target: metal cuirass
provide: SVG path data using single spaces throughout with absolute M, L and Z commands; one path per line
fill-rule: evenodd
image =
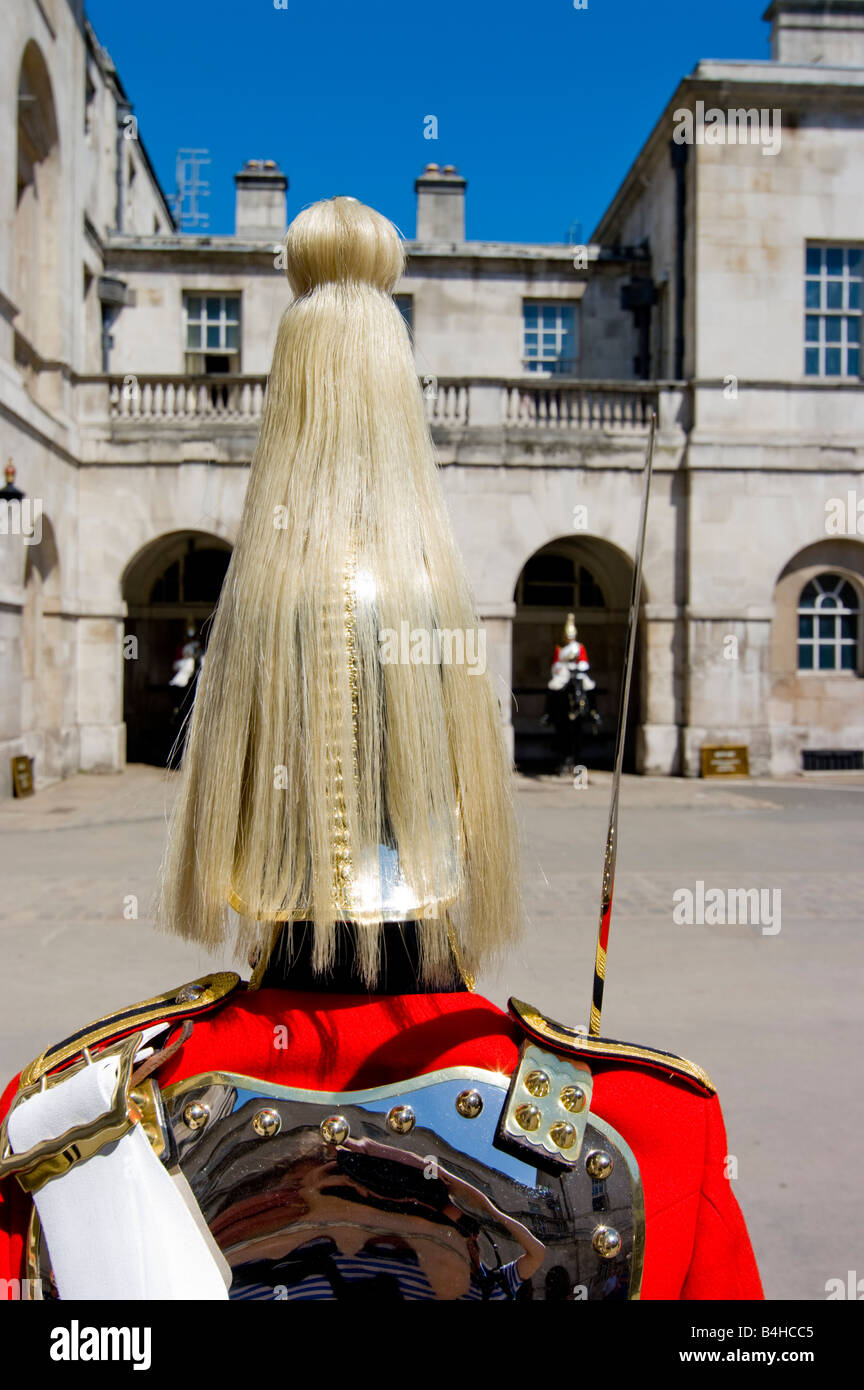
M 298 1090 L 224 1072 L 194 1076 L 161 1090 L 166 1163 L 179 1166 L 233 1275 L 229 1297 L 240 1300 L 581 1300 L 638 1298 L 642 1272 L 644 1215 L 640 1177 L 633 1154 L 622 1138 L 590 1109 L 592 1075 L 587 1067 L 528 1043 L 514 1077 L 459 1066 L 380 1088 L 340 1094 Z M 47 1254 L 36 1230 L 32 1244 L 34 1271 L 50 1281 Z

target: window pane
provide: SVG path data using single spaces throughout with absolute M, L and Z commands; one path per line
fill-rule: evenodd
M 857 612 L 859 608 L 858 598 L 855 590 L 849 582 L 844 582 L 839 590 L 839 597 L 843 606 Z
M 201 316 L 201 305 L 202 301 L 200 296 L 191 296 L 187 298 L 187 317 L 198 320 Z
M 825 354 L 825 374 L 828 376 L 841 376 L 841 350 L 837 348 L 828 348 Z
M 815 582 L 811 580 L 802 591 L 800 603 L 800 607 L 808 607 L 812 606 L 818 592 Z
M 824 644 L 820 644 L 818 665 L 820 670 L 832 670 L 836 669 L 836 652 L 833 645 Z
M 842 342 L 842 319 L 839 316 L 835 317 L 829 317 L 825 319 L 826 341 L 829 343 L 838 343 Z
M 844 252 L 843 248 L 833 248 L 826 248 L 826 259 L 827 271 L 829 275 L 841 275 L 843 270 Z
M 579 573 L 579 591 L 578 606 L 585 607 L 605 607 L 604 596 L 592 573 L 580 564 Z
M 860 376 L 860 348 L 849 349 L 847 356 L 847 374 L 856 377 Z
M 199 324 L 189 324 L 187 327 L 187 349 L 193 350 L 200 349 L 201 345 L 201 329 Z
M 239 344 L 239 326 L 236 324 L 229 324 L 226 329 L 226 347 L 230 349 L 236 349 Z
M 805 303 L 807 308 L 815 308 L 817 309 L 821 307 L 820 290 L 820 282 L 809 280 L 805 282 Z
M 549 349 L 554 350 L 556 346 L 556 337 L 554 333 L 543 333 L 543 345 L 544 349 Z
M 170 603 L 179 601 L 179 563 L 175 560 L 156 582 L 151 590 L 150 603 Z
M 848 252 L 848 262 L 850 271 L 855 274 L 861 274 L 862 266 L 862 253 L 861 249 L 850 248 Z
M 848 670 L 855 670 L 855 646 L 848 645 L 841 648 L 841 669 Z
M 806 327 L 805 334 L 805 341 L 819 343 L 819 328 L 820 320 L 819 316 L 813 315 L 806 315 L 805 320 Z
M 535 584 L 576 584 L 576 575 L 574 561 L 569 556 L 547 551 L 532 556 L 525 564 L 524 578 Z M 574 607 L 572 592 L 566 603 Z
M 851 309 L 861 309 L 861 282 L 856 280 L 849 283 L 848 307 Z
M 535 304 L 526 304 L 524 307 L 524 315 L 525 323 L 536 324 L 538 315 L 538 306 Z
M 574 320 L 574 309 L 572 305 L 562 305 L 560 311 L 560 321 L 565 330 L 572 331 Z
M 526 332 L 525 339 L 526 346 L 530 346 L 536 348 L 538 340 L 538 334 L 535 332 Z
M 820 617 L 818 620 L 818 634 L 820 639 L 833 640 L 835 633 L 835 619 L 832 617 Z
M 813 617 L 801 615 L 799 618 L 799 638 L 811 639 L 813 635 Z
M 806 251 L 806 270 L 808 274 L 814 273 L 817 274 L 820 272 L 822 263 L 822 248 L 818 247 L 808 247 Z
M 811 376 L 819 376 L 819 350 L 810 348 L 805 351 L 805 374 Z
M 843 285 L 841 281 L 828 281 L 826 284 L 826 308 L 834 310 L 838 310 L 844 308 L 843 299 Z
M 208 297 L 206 300 L 206 310 L 208 319 L 216 319 L 220 318 L 221 301 L 219 297 Z
M 207 348 L 218 348 L 220 345 L 219 338 L 220 332 L 218 323 L 214 325 L 208 325 L 207 330 Z
M 798 643 L 798 669 L 803 670 L 813 670 L 813 649 L 812 645 Z
M 840 618 L 841 636 L 846 639 L 857 640 L 857 617 L 853 615 L 845 615 Z
M 230 319 L 239 320 L 239 297 L 228 297 L 225 302 L 226 317 Z

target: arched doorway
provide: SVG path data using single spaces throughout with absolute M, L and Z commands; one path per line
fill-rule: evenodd
M 552 731 L 542 724 L 553 651 L 561 641 L 568 612 L 575 613 L 579 640 L 584 644 L 596 686 L 596 706 L 601 719 L 600 733 L 584 743 L 584 761 L 590 767 L 610 769 L 613 765 L 620 683 L 623 671 L 627 622 L 632 582 L 632 561 L 612 544 L 594 537 L 580 535 L 557 538 L 533 554 L 527 561 L 516 584 L 512 650 L 512 686 L 515 699 L 513 722 L 516 765 L 526 771 L 551 769 L 556 763 Z M 625 750 L 625 770 L 634 771 L 636 735 L 641 709 L 640 644 L 637 640 Z
M 52 86 L 46 62 L 39 46 L 31 39 L 24 50 L 19 71 L 17 98 L 17 181 L 13 236 L 15 297 L 19 312 L 14 325 L 19 336 L 19 359 L 26 363 L 34 350 L 45 360 L 62 357 L 60 271 L 64 259 L 57 252 L 61 239 L 61 192 L 59 135 Z
M 122 594 L 127 604 L 124 649 L 124 716 L 127 732 L 127 761 L 166 766 L 194 696 L 194 678 L 185 686 L 171 686 L 184 645 L 190 640 L 206 648 L 210 619 L 215 608 L 231 555 L 231 545 L 214 535 L 185 531 L 162 536 L 139 552 L 127 569 Z
M 806 547 L 788 561 L 775 586 L 771 652 L 771 699 L 772 771 L 779 772 L 860 768 L 864 763 L 864 707 L 861 696 L 861 683 L 864 678 L 864 544 L 857 540 L 831 536 Z

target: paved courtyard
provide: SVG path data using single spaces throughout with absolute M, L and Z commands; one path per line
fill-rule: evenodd
M 683 1053 L 709 1070 L 724 1102 L 731 1155 L 737 1160 L 736 1190 L 750 1227 L 769 1299 L 824 1300 L 826 1280 L 864 1271 L 864 1220 L 860 1192 L 863 1105 L 857 1055 L 861 1018 L 864 776 L 725 784 L 628 778 L 622 794 L 621 835 L 603 1034 Z M 75 777 L 27 801 L 0 804 L 2 972 L 0 976 L 0 1074 L 7 1079 L 46 1045 L 102 1013 L 186 981 L 221 961 L 152 931 L 152 897 L 174 782 L 150 767 L 133 767 L 114 777 Z M 552 778 L 518 779 L 517 800 L 524 838 L 524 876 L 530 927 L 524 944 L 497 979 L 480 979 L 479 989 L 502 1005 L 511 992 L 567 1023 L 587 1020 L 609 785 L 608 775 L 597 774 L 586 789 Z M 710 903 L 710 891 L 764 889 L 767 912 L 754 926 L 699 924 L 698 883 Z M 684 888 L 694 894 L 696 922 L 675 921 Z

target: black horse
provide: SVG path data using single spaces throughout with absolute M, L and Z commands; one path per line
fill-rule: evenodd
M 548 690 L 546 718 L 552 724 L 555 734 L 553 746 L 559 771 L 564 774 L 571 773 L 580 763 L 586 736 L 596 736 L 599 731 L 600 719 L 592 698 L 593 692 L 585 689 L 585 674 L 578 670 L 572 670 L 565 686 L 559 690 Z

